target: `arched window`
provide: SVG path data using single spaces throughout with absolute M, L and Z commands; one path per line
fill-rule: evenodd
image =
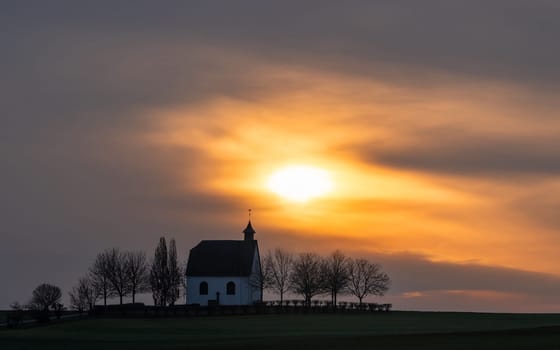
M 199 294 L 202 295 L 208 295 L 208 283 L 206 282 L 201 282 L 199 286 Z
M 235 291 L 236 287 L 234 282 L 231 281 L 227 283 L 226 288 L 226 294 L 229 295 L 235 295 Z

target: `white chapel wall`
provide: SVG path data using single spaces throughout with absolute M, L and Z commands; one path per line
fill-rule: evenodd
M 251 305 L 254 301 L 253 293 L 249 284 L 249 277 L 193 277 L 189 276 L 187 279 L 187 304 L 199 304 L 203 306 L 208 306 L 208 300 L 216 300 L 217 297 L 216 292 L 220 293 L 219 299 L 221 305 Z M 226 290 L 226 284 L 231 281 L 234 282 L 236 286 L 236 291 L 235 295 L 227 295 Z M 208 283 L 208 295 L 199 295 L 199 289 L 200 283 L 204 281 Z

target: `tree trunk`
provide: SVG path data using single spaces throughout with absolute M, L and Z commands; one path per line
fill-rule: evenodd
M 134 305 L 135 301 L 135 296 L 136 292 L 135 291 L 135 287 L 133 287 L 131 293 L 132 291 L 132 302 Z
M 104 305 L 106 308 L 107 304 L 107 291 L 105 287 L 103 291 L 104 299 Z
M 120 305 L 124 304 L 123 303 L 122 301 L 123 299 L 123 295 L 121 294 L 119 294 L 120 301 Z

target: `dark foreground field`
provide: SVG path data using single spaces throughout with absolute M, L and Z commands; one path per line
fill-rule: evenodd
M 560 315 L 448 313 L 390 312 L 392 313 L 354 314 L 266 315 L 188 318 L 180 319 L 94 319 L 71 321 L 26 329 L 0 331 L 0 349 L 163 349 L 289 349 L 472 349 L 560 349 Z

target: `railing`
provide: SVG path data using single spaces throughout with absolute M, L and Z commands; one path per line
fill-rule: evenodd
M 330 302 L 318 300 L 313 300 L 309 306 L 302 300 L 286 300 L 281 303 L 278 301 L 270 301 L 259 303 L 252 305 L 219 305 L 201 306 L 197 304 L 168 306 L 164 307 L 150 306 L 146 306 L 142 304 L 112 305 L 105 307 L 97 305 L 91 315 L 105 317 L 181 317 L 214 316 L 240 315 L 259 314 L 300 313 L 335 313 L 339 312 L 356 313 L 381 312 L 387 312 L 391 310 L 393 304 L 362 303 L 340 302 L 335 307 Z

